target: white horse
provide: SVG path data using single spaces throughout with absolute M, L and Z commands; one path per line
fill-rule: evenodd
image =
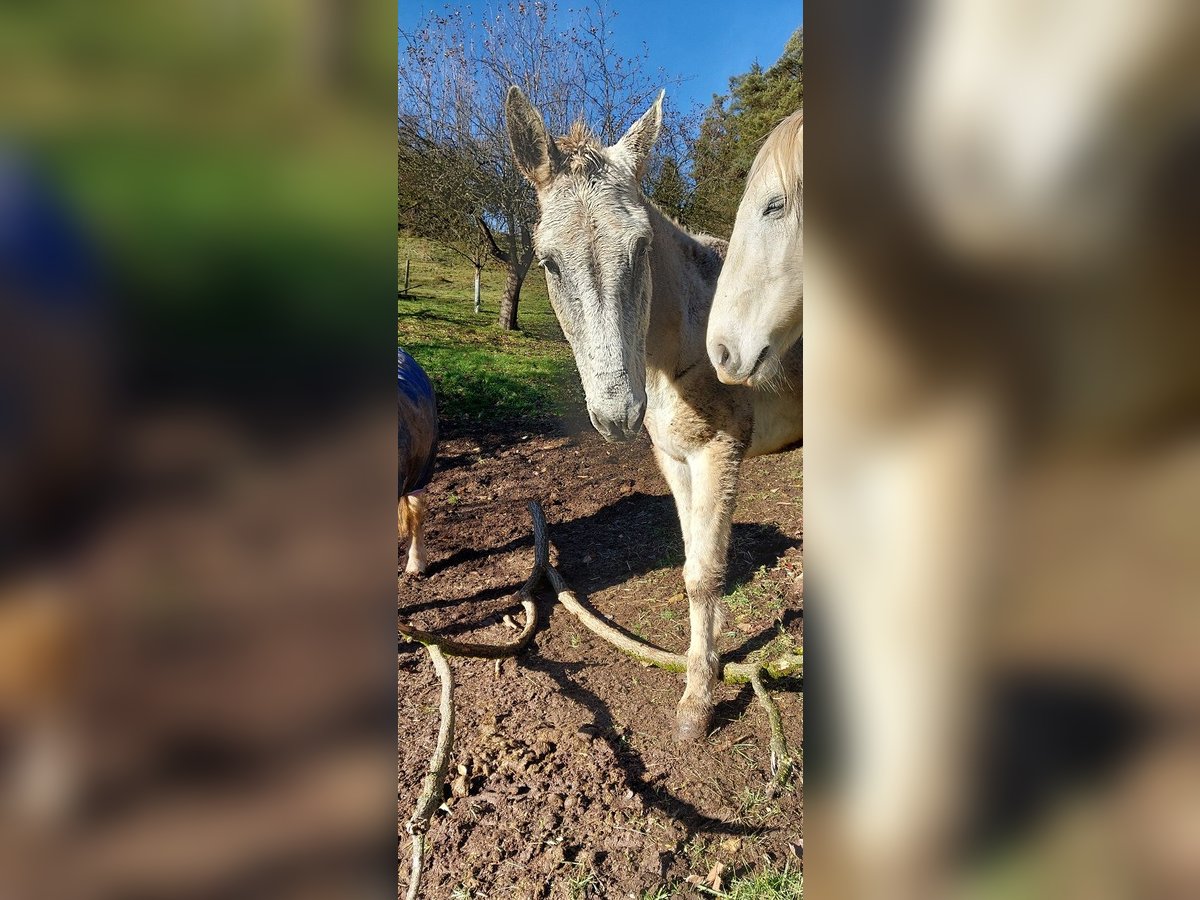
M 803 295 L 803 110 L 786 117 L 768 136 L 751 167 L 713 303 L 707 335 L 707 351 L 720 379 L 727 384 L 769 385 L 779 374 L 782 360 L 801 336 Z

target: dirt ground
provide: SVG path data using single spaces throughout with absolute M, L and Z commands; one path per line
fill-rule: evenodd
M 780 797 L 767 799 L 769 724 L 750 687 L 721 686 L 714 724 L 707 741 L 679 747 L 670 738 L 674 709 L 683 689 L 682 676 L 643 666 L 599 641 L 543 591 L 539 596 L 541 626 L 530 650 L 496 669 L 490 661 L 451 659 L 456 681 L 457 735 L 450 767 L 453 797 L 432 822 L 423 896 L 442 898 L 638 898 L 665 885 L 682 885 L 677 897 L 693 895 L 684 880 L 722 863 L 733 873 L 751 871 L 765 864 L 800 866 L 802 793 L 799 779 Z M 501 643 L 513 637 L 501 619 L 520 610 L 511 596 L 528 575 L 533 547 L 526 501 L 541 499 L 559 567 L 584 601 L 642 638 L 676 652 L 687 649 L 688 613 L 682 574 L 682 541 L 671 496 L 644 437 L 628 446 L 607 445 L 592 432 L 575 427 L 570 434 L 454 432 L 443 436 L 438 468 L 430 489 L 427 528 L 431 565 L 426 578 L 409 579 L 398 570 L 398 612 L 425 628 L 463 639 Z M 800 449 L 745 463 L 732 537 L 722 657 L 735 662 L 802 645 Z M 402 895 L 408 881 L 409 845 L 403 826 L 411 814 L 437 733 L 437 678 L 420 646 L 401 643 L 399 647 L 398 860 Z M 802 747 L 802 698 L 799 678 L 773 683 L 793 751 Z

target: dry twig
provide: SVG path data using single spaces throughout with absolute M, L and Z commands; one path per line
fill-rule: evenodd
M 432 643 L 425 645 L 441 682 L 440 723 L 437 741 L 414 813 L 407 826 L 407 831 L 412 837 L 412 863 L 406 900 L 416 900 L 420 889 L 425 849 L 425 838 L 433 814 L 442 803 L 443 787 L 447 772 L 454 732 L 453 678 L 448 662 L 437 644 Z

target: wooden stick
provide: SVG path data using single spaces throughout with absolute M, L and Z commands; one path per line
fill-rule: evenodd
M 438 644 L 426 644 L 426 649 L 441 681 L 440 724 L 437 741 L 414 813 L 407 826 L 407 831 L 412 837 L 412 864 L 406 900 L 417 900 L 420 889 L 425 849 L 425 838 L 433 815 L 443 801 L 443 787 L 446 777 L 454 733 L 453 677 L 448 662 Z
M 441 803 L 454 735 L 453 678 L 446 656 L 500 659 L 520 653 L 528 646 L 537 627 L 537 612 L 532 593 L 545 577 L 557 594 L 558 601 L 589 630 L 623 652 L 644 663 L 670 671 L 687 672 L 687 658 L 642 642 L 584 606 L 556 567 L 549 564 L 549 542 L 545 517 L 538 500 L 527 504 L 533 524 L 535 556 L 529 577 L 517 594 L 526 613 L 526 622 L 516 640 L 500 646 L 457 641 L 421 629 L 407 621 L 398 622 L 398 632 L 406 639 L 424 644 L 441 681 L 440 725 L 437 743 L 414 813 L 406 828 L 412 839 L 412 865 L 406 900 L 417 900 L 420 889 L 428 828 L 433 815 Z M 721 666 L 720 677 L 728 684 L 750 683 L 767 714 L 771 729 L 771 770 L 774 776 L 767 795 L 773 796 L 788 783 L 794 763 L 787 747 L 780 711 L 763 684 L 763 679 L 803 675 L 803 656 L 791 652 L 766 663 L 726 663 Z
M 793 761 L 787 746 L 781 714 L 776 703 L 763 684 L 760 672 L 756 672 L 751 678 L 750 682 L 757 697 L 767 714 L 772 734 L 770 746 L 771 754 L 771 770 L 774 778 L 767 790 L 767 797 L 773 797 L 789 783 L 793 767 Z
M 687 660 L 685 655 L 672 653 L 650 645 L 628 634 L 584 606 L 555 567 L 549 566 L 546 573 L 560 603 L 579 619 L 586 628 L 623 652 L 641 662 L 674 672 L 687 672 Z M 790 676 L 801 676 L 803 669 L 803 656 L 799 653 L 788 653 L 765 663 L 723 663 L 720 670 L 720 677 L 725 683 L 733 685 L 749 683 L 757 673 L 773 679 Z

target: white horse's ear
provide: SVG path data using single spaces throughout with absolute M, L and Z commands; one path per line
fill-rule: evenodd
M 557 147 L 550 138 L 541 114 L 536 110 L 518 86 L 512 84 L 507 93 L 505 107 L 507 131 L 517 166 L 523 175 L 539 190 L 550 182 L 559 166 L 560 157 Z
M 649 109 L 633 124 L 616 144 L 615 148 L 629 157 L 639 178 L 644 174 L 646 161 L 659 135 L 662 122 L 662 107 L 665 94 L 664 88 Z

